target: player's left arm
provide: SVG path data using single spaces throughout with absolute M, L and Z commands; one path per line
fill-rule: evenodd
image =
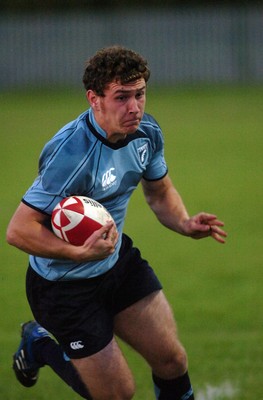
M 142 185 L 144 194 L 147 202 L 161 223 L 168 228 L 183 235 L 198 239 L 204 238 L 210 236 L 220 243 L 225 243 L 225 239 L 227 235 L 225 231 L 221 227 L 225 226 L 222 221 L 218 220 L 216 215 L 203 212 L 190 217 L 180 195 L 174 186 L 168 175 L 158 181 L 149 181 L 142 178 Z

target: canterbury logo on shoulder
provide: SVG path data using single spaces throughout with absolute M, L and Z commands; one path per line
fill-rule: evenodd
M 82 343 L 82 341 L 75 341 L 77 342 L 72 342 L 70 343 L 70 347 L 74 350 L 82 349 L 84 346 Z

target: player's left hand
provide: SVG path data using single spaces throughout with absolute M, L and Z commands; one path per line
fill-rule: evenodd
M 200 239 L 211 236 L 215 240 L 220 243 L 225 243 L 225 238 L 227 237 L 227 233 L 222 229 L 220 228 L 224 226 L 224 224 L 222 221 L 218 220 L 216 215 L 202 212 L 191 217 L 184 222 L 184 231 L 185 235 L 192 237 L 194 239 Z

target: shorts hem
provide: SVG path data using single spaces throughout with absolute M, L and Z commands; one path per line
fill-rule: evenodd
M 70 359 L 80 359 L 92 356 L 98 353 L 107 347 L 113 339 L 114 337 L 114 335 L 110 335 L 112 336 L 106 340 L 97 350 L 96 348 L 94 349 L 93 347 L 92 351 L 84 348 L 84 349 L 78 352 L 72 352 L 74 351 L 70 349 L 69 351 L 68 346 L 65 346 L 62 342 L 57 339 L 64 351 L 69 358 Z M 86 350 L 88 350 L 90 351 L 86 351 Z

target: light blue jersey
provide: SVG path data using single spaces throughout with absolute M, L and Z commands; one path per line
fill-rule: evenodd
M 89 109 L 64 127 L 46 144 L 40 156 L 39 165 L 39 175 L 24 196 L 22 200 L 25 204 L 50 216 L 53 209 L 59 201 L 66 197 L 73 195 L 80 195 L 92 198 L 104 205 L 114 219 L 119 233 L 119 241 L 116 247 L 116 251 L 106 259 L 92 262 L 78 263 L 69 260 L 49 259 L 34 256 L 30 256 L 30 264 L 37 273 L 49 280 L 61 280 L 84 279 L 97 276 L 104 273 L 114 266 L 117 260 L 121 242 L 121 238 L 128 202 L 133 191 L 139 183 L 142 177 L 147 180 L 158 180 L 165 176 L 167 171 L 163 150 L 163 139 L 161 129 L 152 116 L 145 114 L 136 133 L 128 135 L 125 140 L 115 143 L 110 143 L 106 138 L 106 133 L 99 127 L 94 118 L 92 110 Z

